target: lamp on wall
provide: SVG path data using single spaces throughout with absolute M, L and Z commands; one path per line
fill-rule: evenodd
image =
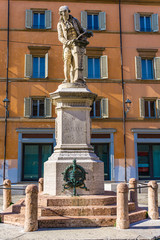
M 131 107 L 131 103 L 132 103 L 130 99 L 127 99 L 125 102 L 125 118 L 126 116 L 129 111 Z
M 6 113 L 7 117 L 9 116 L 8 105 L 9 107 L 10 100 L 6 97 L 3 101 L 5 109 L 6 109 Z

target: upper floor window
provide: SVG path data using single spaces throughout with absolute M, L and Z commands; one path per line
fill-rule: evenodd
M 26 17 L 25 24 L 26 28 L 35 29 L 51 29 L 52 19 L 52 14 L 50 10 L 36 9 L 27 9 L 26 12 Z
M 24 98 L 24 115 L 25 117 L 40 118 L 51 117 L 52 115 L 52 105 L 50 99 L 51 98 L 39 97 L 27 97 L 29 98 Z
M 32 59 L 33 67 L 33 72 L 32 77 L 35 78 L 45 78 L 45 57 L 34 57 L 33 55 Z
M 153 71 L 153 59 L 141 59 L 142 75 L 142 79 L 152 79 L 154 78 Z
M 137 79 L 142 79 L 146 80 L 153 79 L 159 80 L 160 78 L 160 57 L 156 57 L 156 55 L 157 49 L 137 49 L 139 56 L 136 56 L 135 59 L 136 78 Z
M 84 29 L 93 30 L 106 30 L 106 14 L 107 13 L 96 10 L 89 10 L 87 11 L 82 11 L 81 14 L 81 24 Z
M 38 12 L 40 13 L 36 12 L 34 12 L 33 15 L 33 24 L 32 28 L 35 29 L 45 29 L 45 13 L 41 12 L 43 13 Z
M 29 46 L 30 54 L 26 54 L 25 57 L 25 77 L 30 78 L 47 78 L 48 76 L 48 50 L 51 48 L 48 46 Z
M 160 99 L 152 98 L 141 98 L 139 99 L 140 107 L 140 117 L 145 118 L 160 118 Z
M 93 102 L 92 108 L 90 113 L 90 117 L 93 118 L 108 118 L 109 116 L 108 98 L 103 98 L 101 99 L 97 99 L 97 100 Z
M 159 31 L 158 14 L 146 13 L 135 13 L 134 15 L 134 19 L 135 31 L 142 32 L 157 32 Z

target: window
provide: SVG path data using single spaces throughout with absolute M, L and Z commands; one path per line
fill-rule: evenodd
M 96 10 L 90 11 L 92 10 L 88 11 L 90 10 L 86 11 L 82 11 L 81 14 L 81 24 L 84 29 L 93 30 L 106 30 L 106 14 L 107 13 Z
M 32 28 L 35 29 L 44 29 L 45 27 L 45 13 L 41 13 L 35 12 L 33 14 L 33 24 Z
M 33 61 L 33 72 L 32 77 L 35 78 L 45 78 L 45 57 L 34 57 L 34 55 L 32 59 Z
M 43 98 L 45 97 L 39 98 L 34 97 L 24 98 L 24 116 L 27 117 L 39 118 L 50 117 L 52 116 L 52 107 L 51 103 L 50 98 Z
M 141 98 L 139 99 L 140 107 L 140 117 L 145 118 L 160 118 L 160 99 L 156 99 L 150 98 L 150 99 L 145 98 Z
M 88 78 L 89 79 L 99 79 L 108 78 L 108 60 L 107 56 L 95 57 L 89 56 L 85 56 L 83 69 L 84 73 L 84 77 Z
M 48 76 L 48 50 L 51 48 L 47 46 L 29 46 L 28 49 L 30 50 L 30 54 L 26 54 L 25 57 L 25 77 L 28 78 L 47 78 Z
M 108 103 L 108 99 L 106 98 L 102 98 L 104 99 L 97 99 L 97 100 L 93 102 L 92 108 L 90 113 L 90 117 L 93 118 L 108 118 L 109 114 Z
M 100 77 L 100 58 L 90 58 L 89 56 L 88 61 L 88 78 L 94 78 L 99 79 Z
M 137 49 L 139 56 L 136 56 L 135 59 L 135 65 L 136 75 L 136 79 L 148 80 L 151 79 L 151 80 L 154 79 L 159 80 L 160 78 L 160 57 L 156 57 L 156 52 L 159 50 L 155 49 Z
M 26 12 L 26 19 L 25 24 L 26 28 L 33 29 L 51 29 L 52 18 L 52 14 L 50 10 L 38 9 L 27 9 Z
M 143 144 L 139 143 L 137 147 L 138 147 L 138 169 L 139 179 L 160 179 L 160 170 L 159 172 L 160 164 L 160 144 L 153 144 L 149 143 L 147 144 Z
M 158 18 L 158 14 L 146 13 L 135 13 L 134 16 L 135 31 L 142 32 L 158 32 L 159 30 Z
M 153 76 L 153 60 L 151 59 L 141 59 L 142 71 L 142 79 L 151 79 L 155 78 Z
M 156 116 L 156 110 L 155 105 L 156 101 L 154 100 L 150 101 L 152 100 L 144 100 L 145 108 L 145 118 L 155 118 Z

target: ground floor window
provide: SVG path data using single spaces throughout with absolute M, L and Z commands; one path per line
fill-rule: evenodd
M 27 181 L 31 180 L 32 181 L 36 181 L 41 177 L 43 177 L 44 167 L 44 162 L 48 160 L 48 157 L 50 157 L 53 151 L 53 144 L 23 144 L 23 160 L 22 179 L 23 181 Z
M 110 168 L 109 153 L 109 144 L 107 143 L 92 143 L 93 148 L 94 146 L 94 151 L 96 155 L 100 158 L 100 160 L 104 162 L 104 180 L 110 180 Z
M 145 179 L 160 179 L 160 144 L 140 144 L 139 142 L 138 147 L 138 170 L 139 178 L 140 180 Z

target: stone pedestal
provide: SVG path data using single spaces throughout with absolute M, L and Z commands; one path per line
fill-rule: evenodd
M 72 164 L 73 160 L 76 159 L 78 165 L 81 165 L 85 170 L 87 172 L 85 184 L 89 191 L 86 191 L 81 189 L 77 189 L 78 194 L 104 194 L 104 169 L 103 162 L 96 156 L 90 143 L 91 132 L 90 113 L 92 103 L 96 97 L 96 95 L 86 88 L 84 84 L 82 85 L 74 83 L 66 83 L 60 85 L 58 89 L 53 93 L 50 94 L 56 107 L 57 116 L 56 120 L 55 129 L 56 141 L 57 145 L 54 149 L 54 152 L 49 159 L 45 162 L 44 167 L 44 192 L 53 195 L 63 195 L 62 191 L 63 189 L 63 183 L 64 183 L 62 174 L 68 166 Z

